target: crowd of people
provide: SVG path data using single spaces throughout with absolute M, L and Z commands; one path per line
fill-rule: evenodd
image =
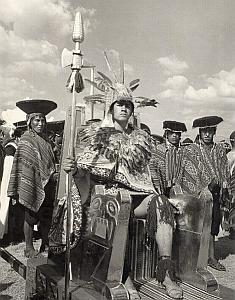
M 60 225 L 65 223 L 57 215 L 65 217 L 54 204 L 58 174 L 55 163 L 61 163 L 65 172 L 72 172 L 73 181 L 72 190 L 73 221 L 72 227 L 73 235 L 72 246 L 78 244 L 81 234 L 83 206 L 88 208 L 92 189 L 96 183 L 104 184 L 106 193 L 114 195 L 121 189 L 142 192 L 146 195 L 133 205 L 133 216 L 147 219 L 147 231 L 150 237 L 156 240 L 160 256 L 156 272 L 156 278 L 165 288 L 168 295 L 176 300 L 182 298 L 183 293 L 175 275 L 174 263 L 172 259 L 172 240 L 174 228 L 174 209 L 168 200 L 172 194 L 182 194 L 199 195 L 203 189 L 208 188 L 211 194 L 213 201 L 211 225 L 211 236 L 208 257 L 208 265 L 220 271 L 226 271 L 225 267 L 216 259 L 214 250 L 215 239 L 223 225 L 223 218 L 227 217 L 228 228 L 233 239 L 234 237 L 235 215 L 233 207 L 235 195 L 235 131 L 230 134 L 231 149 L 226 148 L 223 143 L 214 143 L 217 126 L 224 120 L 217 116 L 206 116 L 194 120 L 192 126 L 199 129 L 195 142 L 189 139 L 181 143 L 181 134 L 188 130 L 183 122 L 167 120 L 163 122 L 164 136 L 152 135 L 148 127 L 142 124 L 140 128 L 132 122 L 135 108 L 132 93 L 135 87 L 127 86 L 122 82 L 114 83 L 106 78 L 102 83 L 108 86 L 102 90 L 110 97 L 104 120 L 96 122 L 87 122 L 87 126 L 80 132 L 80 154 L 77 158 L 69 157 L 60 162 L 61 136 L 57 136 L 58 140 L 55 147 L 55 134 L 50 135 L 54 140 L 54 145 L 46 133 L 47 124 L 45 116 L 57 106 L 54 102 L 46 100 L 29 100 L 17 102 L 17 106 L 27 113 L 26 130 L 22 136 L 16 129 L 13 138 L 1 146 L 1 169 L 3 169 L 0 204 L 0 238 L 7 234 L 7 219 L 9 207 L 17 207 L 22 213 L 16 216 L 22 216 L 21 222 L 24 233 L 25 245 L 25 256 L 30 258 L 38 255 L 33 243 L 33 229 L 35 225 L 39 225 L 42 243 L 39 251 L 44 251 L 51 245 L 52 252 L 57 253 L 65 250 L 65 228 Z M 122 277 L 131 299 L 140 299 L 128 273 Z

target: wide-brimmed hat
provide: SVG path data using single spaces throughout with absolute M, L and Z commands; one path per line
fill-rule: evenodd
M 192 127 L 195 128 L 197 127 L 200 128 L 215 127 L 224 120 L 223 119 L 223 118 L 216 116 L 206 116 L 204 117 L 198 118 L 193 121 L 193 123 Z
M 23 111 L 28 115 L 35 113 L 39 113 L 44 115 L 45 116 L 55 109 L 57 108 L 57 104 L 54 101 L 41 99 L 30 99 L 26 100 L 22 100 L 17 102 L 16 105 L 19 108 Z
M 172 121 L 168 120 L 170 121 L 164 121 L 163 124 L 163 129 L 172 131 L 173 132 L 180 132 L 180 133 L 188 131 L 187 130 L 186 125 L 184 123 L 176 121 Z
M 17 128 L 22 128 L 23 129 L 27 127 L 27 123 L 24 119 L 23 121 L 19 121 L 12 124 Z

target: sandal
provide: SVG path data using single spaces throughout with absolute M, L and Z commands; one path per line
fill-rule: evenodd
M 27 258 L 33 258 L 37 257 L 38 253 L 39 252 L 34 249 L 30 249 L 28 250 L 24 250 L 24 256 Z
M 129 294 L 129 299 L 132 300 L 141 300 L 141 298 L 137 290 L 131 290 L 129 288 L 128 292 Z
M 129 275 L 124 285 L 128 292 L 129 296 L 129 300 L 141 300 L 141 298 L 132 281 L 130 277 Z
M 164 279 L 163 285 L 165 288 L 166 294 L 170 297 L 174 299 L 182 299 L 183 297 L 183 291 L 181 287 L 174 281 L 171 280 L 168 274 L 166 274 L 165 281 Z
M 210 257 L 208 260 L 208 266 L 209 266 L 214 269 L 220 271 L 226 271 L 226 270 L 225 266 L 220 263 L 217 259 L 213 258 Z

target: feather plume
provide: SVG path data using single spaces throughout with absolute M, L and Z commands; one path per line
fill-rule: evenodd
M 106 82 L 107 80 L 107 82 L 111 87 L 113 84 L 110 78 L 103 73 L 99 71 L 96 72 L 99 74 Z

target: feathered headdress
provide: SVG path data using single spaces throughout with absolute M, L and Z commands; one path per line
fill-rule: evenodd
M 139 79 L 132 80 L 128 85 L 125 84 L 124 63 L 122 59 L 120 58 L 119 53 L 113 50 L 108 51 L 104 51 L 104 57 L 110 73 L 112 77 L 110 78 L 102 72 L 97 71 L 98 76 L 96 77 L 94 81 L 87 79 L 86 80 L 102 93 L 97 94 L 89 96 L 84 98 L 86 102 L 101 103 L 105 103 L 105 118 L 101 126 L 106 126 L 109 124 L 111 119 L 110 108 L 112 104 L 119 100 L 125 100 L 130 102 L 133 104 L 138 103 L 137 107 L 144 106 L 150 106 L 149 103 L 153 103 L 155 107 L 158 102 L 153 99 L 151 100 L 147 98 L 143 97 L 133 97 L 132 93 L 139 85 Z M 141 105 L 142 101 L 146 102 L 146 105 Z

